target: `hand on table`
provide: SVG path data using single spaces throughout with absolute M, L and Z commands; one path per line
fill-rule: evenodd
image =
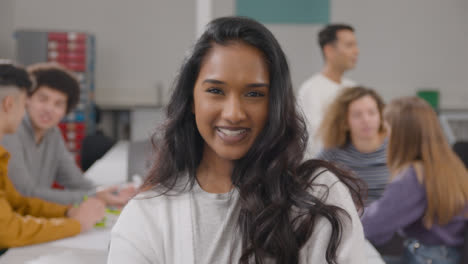
M 104 202 L 98 199 L 94 198 L 90 198 L 85 201 L 81 203 L 79 207 L 75 207 L 68 209 L 67 216 L 80 222 L 81 228 L 81 233 L 90 230 L 95 224 L 103 219 L 105 215 L 105 206 Z

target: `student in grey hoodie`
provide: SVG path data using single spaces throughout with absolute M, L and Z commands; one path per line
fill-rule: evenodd
M 27 112 L 16 134 L 5 136 L 2 143 L 12 156 L 9 166 L 9 175 L 16 188 L 25 196 L 38 197 L 50 201 L 63 204 L 71 204 L 81 202 L 85 196 L 94 196 L 104 201 L 107 205 L 122 206 L 132 197 L 135 191 L 133 187 L 127 187 L 117 193 L 117 186 L 106 188 L 99 188 L 86 178 L 67 149 L 63 138 L 57 126 L 67 113 L 71 112 L 79 101 L 80 87 L 78 82 L 71 73 L 55 64 L 46 63 L 31 66 L 29 70 L 36 82 L 36 88 L 28 96 L 26 106 Z M 51 188 L 55 181 L 66 189 L 62 190 Z

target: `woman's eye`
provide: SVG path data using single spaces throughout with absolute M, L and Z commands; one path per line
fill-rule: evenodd
M 208 93 L 219 94 L 223 94 L 223 91 L 221 89 L 217 88 L 211 88 L 207 90 Z
M 253 91 L 246 94 L 248 95 L 246 96 L 251 97 L 261 97 L 265 96 L 264 94 L 260 92 Z

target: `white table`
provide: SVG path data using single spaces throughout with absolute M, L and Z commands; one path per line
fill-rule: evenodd
M 21 264 L 25 263 L 36 264 L 54 264 L 58 263 L 77 264 L 103 264 L 107 262 L 108 247 L 110 239 L 110 233 L 111 227 L 97 229 L 72 237 L 46 243 L 30 246 L 21 247 L 9 249 L 4 255 L 0 257 L 0 264 Z

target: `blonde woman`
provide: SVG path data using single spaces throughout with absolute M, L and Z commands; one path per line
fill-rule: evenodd
M 468 174 L 462 162 L 451 149 L 444 136 L 435 112 L 424 100 L 414 97 L 408 97 L 392 101 L 386 110 L 384 116 L 390 132 L 388 152 L 388 162 L 392 177 L 392 181 L 387 187 L 381 199 L 370 205 L 363 214 L 362 219 L 366 237 L 376 245 L 384 243 L 398 230 L 402 230 L 407 238 L 402 263 L 430 263 L 435 264 L 442 263 L 447 264 L 458 263 L 460 256 L 458 248 L 463 244 L 463 232 L 467 221 L 468 183 Z
M 387 146 L 386 135 L 382 120 L 382 115 L 384 103 L 380 96 L 374 90 L 363 87 L 353 87 L 342 90 L 328 108 L 319 130 L 319 134 L 322 140 L 325 149 L 318 156 L 318 158 L 333 162 L 341 166 L 354 172 L 356 176 L 360 178 L 368 184 L 368 197 L 365 203 L 367 204 L 379 198 L 383 192 L 385 187 L 389 180 L 389 172 L 386 163 L 386 148 Z

